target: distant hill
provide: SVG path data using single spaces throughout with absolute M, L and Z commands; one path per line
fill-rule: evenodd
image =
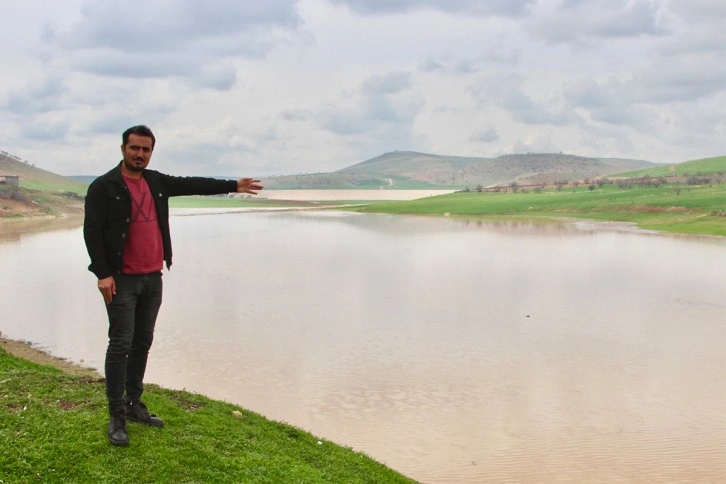
M 493 158 L 446 156 L 407 151 L 390 152 L 334 172 L 272 177 L 265 178 L 265 187 L 271 189 L 293 189 L 302 188 L 313 189 L 334 188 L 401 189 L 461 189 L 478 185 L 487 186 L 516 182 L 521 184 L 552 183 L 559 180 L 575 180 L 608 175 L 634 169 L 652 168 L 659 165 L 641 160 L 606 158 L 592 158 L 556 153 L 535 153 L 506 155 Z
M 88 184 L 77 180 L 35 167 L 34 165 L 20 159 L 11 154 L 0 153 L 0 175 L 15 175 L 20 177 L 20 186 L 26 188 L 55 191 L 67 191 L 84 195 Z
M 722 156 L 693 160 L 675 164 L 633 171 L 617 174 L 617 176 L 627 178 L 634 178 L 646 176 L 655 177 L 660 177 L 677 176 L 682 177 L 716 175 L 726 175 L 726 156 Z
M 726 156 L 715 157 L 674 164 L 657 164 L 642 160 L 611 158 L 593 158 L 557 153 L 534 153 L 505 155 L 494 158 L 448 156 L 396 150 L 333 172 L 267 177 L 263 180 L 266 189 L 459 189 L 481 186 L 505 185 L 514 182 L 521 184 L 553 183 L 562 180 L 578 180 L 606 176 L 630 177 L 651 176 L 693 176 L 726 174 Z M 0 175 L 16 175 L 20 177 L 21 187 L 43 190 L 75 192 L 83 195 L 94 176 L 82 176 L 66 177 L 38 168 L 9 154 L 0 154 Z
M 0 155 L 0 176 L 14 175 L 19 177 L 19 187 L 0 185 L 0 217 L 70 214 L 74 213 L 79 214 L 83 212 L 83 205 L 87 184 L 38 168 L 14 155 L 3 152 Z

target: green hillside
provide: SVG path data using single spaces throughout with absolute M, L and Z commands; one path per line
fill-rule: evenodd
M 626 171 L 643 169 L 643 167 L 648 165 L 659 166 L 671 166 L 668 164 L 663 164 L 653 163 L 643 160 L 632 159 L 616 158 L 597 158 L 601 161 L 609 165 L 620 168 L 619 172 L 620 171 Z
M 64 213 L 82 213 L 84 197 L 88 184 L 65 177 L 36 167 L 29 163 L 15 158 L 10 154 L 0 153 L 0 176 L 6 176 L 10 175 L 19 177 L 19 187 L 7 185 L 0 185 L 0 218 L 22 216 L 45 215 L 56 215 Z
M 506 184 L 514 182 L 522 184 L 551 183 L 561 180 L 575 180 L 608 175 L 630 169 L 653 168 L 654 164 L 647 161 L 605 158 L 601 159 L 558 153 L 534 153 L 505 155 L 494 158 L 446 156 L 407 151 L 397 151 L 384 154 L 331 173 L 324 173 L 271 177 L 265 179 L 265 186 L 270 189 L 323 188 L 412 189 L 459 189 Z
M 669 177 L 676 176 L 680 177 L 726 175 L 726 156 L 715 157 L 693 160 L 675 164 L 633 171 L 617 174 L 618 177 L 636 178 L 645 176 L 656 177 Z
M 397 151 L 387 153 L 337 171 L 336 173 L 356 173 L 377 174 L 381 176 L 399 176 L 430 181 L 435 181 L 438 175 L 445 175 L 440 181 L 445 181 L 447 175 L 453 172 L 461 171 L 473 166 L 489 162 L 490 158 L 447 156 L 405 151 Z
M 493 158 L 438 155 L 408 151 L 393 151 L 333 172 L 266 177 L 264 181 L 266 189 L 462 189 L 516 183 L 523 185 L 532 184 L 552 184 L 558 181 L 569 181 L 610 175 L 628 170 L 641 169 L 667 170 L 647 161 L 610 158 L 593 158 L 557 153 L 533 153 L 505 155 Z M 0 159 L 0 174 L 20 176 L 21 187 L 41 190 L 74 192 L 80 195 L 85 194 L 90 177 L 64 177 L 35 167 L 27 163 L 2 155 Z
M 37 190 L 60 191 L 72 192 L 81 195 L 85 195 L 88 184 L 38 168 L 26 162 L 15 159 L 10 155 L 0 154 L 0 175 L 15 175 L 20 177 L 20 187 Z

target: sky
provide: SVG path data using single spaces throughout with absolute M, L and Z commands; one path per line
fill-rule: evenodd
M 132 125 L 147 124 L 158 139 L 150 167 L 176 175 L 259 177 L 335 171 L 396 149 L 446 155 L 492 157 L 510 153 L 561 152 L 583 156 L 630 158 L 660 163 L 671 163 L 726 154 L 726 3 L 722 0 L 199 0 L 155 0 L 147 2 L 121 2 L 113 0 L 0 0 L 4 28 L 0 30 L 0 148 L 50 171 L 66 175 L 100 175 L 120 161 L 121 132 Z

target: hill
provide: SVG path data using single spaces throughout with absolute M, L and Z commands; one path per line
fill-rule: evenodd
M 626 178 L 635 178 L 647 176 L 652 177 L 677 177 L 710 176 L 717 175 L 721 176 L 726 175 L 726 156 L 722 156 L 693 160 L 675 164 L 631 171 L 618 174 L 615 176 Z
M 392 189 L 460 189 L 477 186 L 501 185 L 516 182 L 521 184 L 552 183 L 559 180 L 576 180 L 613 174 L 628 170 L 657 167 L 648 161 L 604 158 L 600 159 L 557 153 L 534 153 L 505 155 L 494 158 L 445 156 L 408 151 L 397 151 L 384 154 L 334 172 L 273 177 L 265 178 L 265 187 L 271 189 L 294 189 L 298 188 L 319 189 L 329 188 Z
M 0 186 L 0 217 L 6 217 L 20 215 L 53 215 L 61 213 L 78 213 L 82 212 L 84 197 L 88 184 L 41 169 L 6 152 L 0 152 L 0 176 L 6 176 L 11 175 L 19 177 L 20 187 Z
M 80 194 L 85 194 L 87 184 L 37 167 L 29 163 L 13 157 L 13 155 L 0 153 L 0 175 L 15 175 L 20 177 L 20 186 L 26 188 L 46 190 L 58 190 L 69 191 Z
M 449 156 L 407 151 L 393 151 L 333 172 L 266 177 L 264 181 L 267 189 L 464 189 L 479 186 L 505 185 L 514 182 L 521 184 L 553 183 L 562 180 L 568 181 L 609 175 L 629 170 L 650 169 L 659 166 L 646 161 L 610 158 L 591 158 L 558 153 L 534 153 L 505 155 L 494 158 Z M 87 186 L 94 177 L 86 176 L 64 177 L 32 166 L 8 155 L 0 157 L 0 174 L 20 175 L 22 187 L 46 190 L 59 190 L 84 194 Z

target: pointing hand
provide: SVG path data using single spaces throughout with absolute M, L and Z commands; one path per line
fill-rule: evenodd
M 250 178 L 240 178 L 237 183 L 237 192 L 242 193 L 257 194 L 257 191 L 262 190 L 264 187 L 258 183 L 262 180 Z

